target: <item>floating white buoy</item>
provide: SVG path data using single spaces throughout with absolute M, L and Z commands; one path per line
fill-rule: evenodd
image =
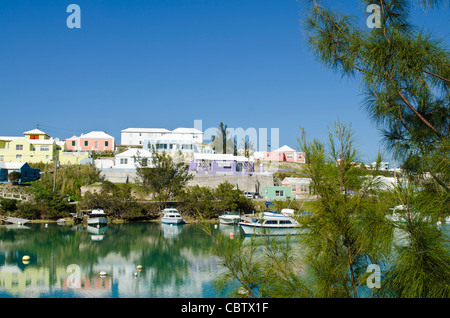
M 45 227 L 46 228 L 48 228 L 48 224 L 46 222 Z
M 23 255 L 22 261 L 30 261 L 31 257 L 30 259 L 30 256 L 26 255 L 24 257 Z
M 103 277 L 107 276 L 107 272 L 105 271 L 100 271 L 100 276 Z
M 218 227 L 217 223 L 216 225 L 215 223 L 214 228 L 217 229 Z
M 136 278 L 137 278 L 138 273 L 136 271 L 134 274 L 135 279 Z
M 140 271 L 141 270 L 143 269 L 143 266 L 141 265 L 139 265 L 135 268 Z

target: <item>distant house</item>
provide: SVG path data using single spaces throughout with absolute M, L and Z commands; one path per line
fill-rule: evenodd
M 262 195 L 264 199 L 271 200 L 280 199 L 278 200 L 290 199 L 292 196 L 290 187 L 280 186 L 265 186 L 267 187 L 262 187 L 261 195 Z
M 234 156 L 231 154 L 215 154 L 201 153 L 197 153 L 193 155 L 193 159 L 190 163 L 189 171 L 199 174 L 233 174 L 237 175 L 242 174 L 246 174 L 254 172 L 254 161 L 253 157 L 248 158 L 243 156 Z
M 128 150 L 115 156 L 115 163 L 113 169 L 117 170 L 118 169 L 135 170 L 137 166 L 143 167 L 147 167 L 151 166 L 152 153 L 148 151 L 143 149 L 132 148 Z
M 34 169 L 30 167 L 28 163 L 24 162 L 15 162 L 9 163 L 0 163 L 0 181 L 8 181 L 8 174 L 14 171 L 21 173 L 21 177 L 18 183 L 31 182 L 40 179 L 40 169 Z
M 163 128 L 128 128 L 121 131 L 121 145 L 128 146 L 144 146 L 144 141 L 149 140 L 156 140 L 158 139 L 167 133 L 170 133 L 170 130 Z
M 281 185 L 287 187 L 291 188 L 291 194 L 297 198 L 303 198 L 309 195 L 310 193 L 310 187 L 311 179 L 309 178 L 299 178 L 287 177 L 282 181 Z
M 74 136 L 70 138 L 65 140 L 66 146 L 66 150 L 71 151 L 113 151 L 115 148 L 115 138 L 102 131 L 93 131 L 86 134 L 82 134 L 80 137 Z
M 18 162 L 16 163 L 25 162 L 35 163 L 39 162 L 48 163 L 54 160 L 54 159 L 59 153 L 63 146 L 59 139 L 54 139 L 38 129 L 34 129 L 24 132 L 24 137 L 0 137 L 0 162 Z
M 261 152 L 255 153 L 255 158 L 257 158 L 261 160 L 278 161 L 292 162 L 305 163 L 305 157 L 303 152 L 298 152 L 291 148 L 286 145 L 283 145 L 285 146 L 279 148 L 272 152 Z

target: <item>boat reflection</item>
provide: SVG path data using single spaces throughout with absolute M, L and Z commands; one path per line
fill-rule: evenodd
M 95 225 L 97 226 L 89 225 L 87 227 L 88 232 L 91 234 L 90 237 L 92 241 L 102 241 L 104 238 L 104 236 L 108 228 L 108 226 L 104 225 L 105 226 Z

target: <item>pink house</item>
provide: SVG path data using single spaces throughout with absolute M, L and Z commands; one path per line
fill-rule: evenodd
M 75 136 L 65 140 L 66 146 L 66 150 L 71 151 L 113 151 L 115 148 L 115 138 L 101 131 L 93 131 L 87 134 L 83 134 L 79 137 Z
M 305 158 L 304 153 L 295 151 L 295 150 L 286 145 L 272 152 L 264 152 L 262 157 L 261 160 L 281 161 L 294 162 L 305 163 Z

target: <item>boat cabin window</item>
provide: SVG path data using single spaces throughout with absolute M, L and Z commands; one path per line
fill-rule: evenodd
M 293 223 L 289 220 L 280 220 L 280 224 L 291 224 Z
M 275 220 L 266 220 L 265 224 L 277 224 L 277 221 Z

